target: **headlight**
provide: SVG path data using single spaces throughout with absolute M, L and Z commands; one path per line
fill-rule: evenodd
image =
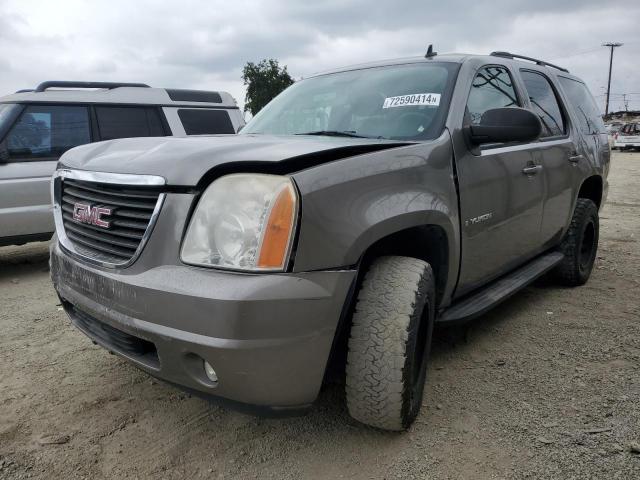
M 294 233 L 298 204 L 296 191 L 289 177 L 259 174 L 232 174 L 218 179 L 209 186 L 202 196 L 191 219 L 181 251 L 182 262 L 194 265 L 246 270 L 272 271 L 285 270 L 288 260 Z

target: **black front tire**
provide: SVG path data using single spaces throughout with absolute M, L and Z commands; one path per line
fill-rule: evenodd
M 435 313 L 435 282 L 430 264 L 418 259 L 398 256 L 389 256 L 376 259 L 367 272 L 359 292 L 349 339 L 346 372 L 346 396 L 348 411 L 353 418 L 367 425 L 386 430 L 400 431 L 408 428 L 416 418 L 421 407 Z
M 585 284 L 589 278 L 595 261 L 599 237 L 599 224 L 598 209 L 595 203 L 591 200 L 583 198 L 578 198 L 569 229 L 560 247 L 565 256 L 563 260 L 555 270 L 555 277 L 563 284 L 569 286 L 579 286 Z

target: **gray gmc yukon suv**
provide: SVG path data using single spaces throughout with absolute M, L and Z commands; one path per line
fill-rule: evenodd
M 194 392 L 267 412 L 290 412 L 311 405 L 322 386 L 329 364 L 343 364 L 348 411 L 357 421 L 388 430 L 405 430 L 417 416 L 421 403 L 433 327 L 473 319 L 548 271 L 564 285 L 579 286 L 589 279 L 598 244 L 598 212 L 606 197 L 610 152 L 600 113 L 584 83 L 565 70 L 542 61 L 498 51 L 490 55 L 434 55 L 355 66 L 313 76 L 291 86 L 264 108 L 238 135 L 191 138 L 142 138 L 103 142 L 71 149 L 61 159 L 52 184 L 57 235 L 51 246 L 51 272 L 54 285 L 73 324 L 95 342 L 155 376 Z

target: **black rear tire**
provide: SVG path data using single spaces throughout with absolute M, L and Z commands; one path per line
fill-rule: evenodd
M 591 199 L 578 198 L 576 206 L 569 229 L 560 247 L 565 256 L 563 260 L 554 271 L 556 278 L 563 284 L 569 286 L 579 286 L 585 284 L 589 278 L 596 258 L 599 235 L 599 220 L 597 207 Z
M 424 261 L 409 257 L 389 256 L 377 259 L 368 270 L 359 293 L 349 340 L 346 373 L 346 392 L 347 406 L 351 416 L 362 423 L 381 429 L 398 431 L 407 429 L 414 421 L 421 407 L 435 313 L 435 284 L 431 267 Z

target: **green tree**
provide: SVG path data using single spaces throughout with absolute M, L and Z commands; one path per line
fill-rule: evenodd
M 242 77 L 244 83 L 247 87 L 244 110 L 249 112 L 253 115 L 257 114 L 268 102 L 289 86 L 295 82 L 287 71 L 287 67 L 280 67 L 277 60 L 271 59 L 265 59 L 256 64 L 249 62 L 244 66 Z

